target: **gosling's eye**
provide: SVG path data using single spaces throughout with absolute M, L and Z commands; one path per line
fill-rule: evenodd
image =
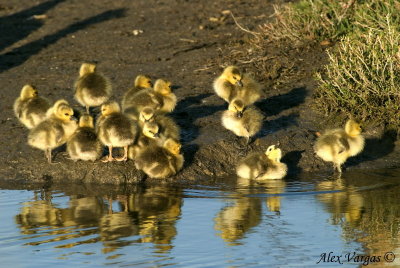
M 66 113 L 63 115 L 67 116 L 70 114 Z

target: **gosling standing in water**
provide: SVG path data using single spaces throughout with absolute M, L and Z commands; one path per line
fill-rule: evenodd
M 236 173 L 240 178 L 249 179 L 265 180 L 272 179 L 282 179 L 287 173 L 287 165 L 280 162 L 282 155 L 281 149 L 275 147 L 275 145 L 270 145 L 264 153 L 253 153 L 248 156 L 239 162 L 236 169 Z
M 241 99 L 234 99 L 229 105 L 227 110 L 223 112 L 222 117 L 222 125 L 227 129 L 233 132 L 237 136 L 241 137 L 245 137 L 246 141 L 246 145 L 250 143 L 250 138 L 260 131 L 264 117 L 260 111 L 254 107 L 246 107 Z
M 243 74 L 238 67 L 234 66 L 227 66 L 219 77 L 215 79 L 213 84 L 214 90 L 216 94 L 227 102 L 230 103 L 233 99 L 238 98 L 242 99 L 245 105 L 250 105 L 257 101 L 261 98 L 263 94 L 261 85 L 257 82 L 248 74 Z
M 66 100 L 59 100 L 48 110 L 47 115 L 47 119 L 38 124 L 35 128 L 31 129 L 28 138 L 28 144 L 31 146 L 39 149 L 45 151 L 45 155 L 49 163 L 53 162 L 52 161 L 52 149 L 60 146 L 64 144 L 75 131 L 78 126 L 76 122 L 76 118 L 72 115 L 74 115 L 73 109 L 71 108 Z
M 314 146 L 314 150 L 317 155 L 325 161 L 329 162 L 333 162 L 334 171 L 335 169 L 340 173 L 342 172 L 341 165 L 344 164 L 347 158 L 354 156 L 358 154 L 363 150 L 364 146 L 365 140 L 361 133 L 361 125 L 353 120 L 348 120 L 345 125 L 345 129 L 334 129 L 328 130 L 322 135 L 318 138 Z
M 152 146 L 146 147 L 139 151 L 136 156 L 135 161 L 135 165 L 137 169 L 141 170 L 146 173 L 149 177 L 154 178 L 161 179 L 170 177 L 178 173 L 183 166 L 184 160 L 183 156 L 180 152 L 181 144 L 177 142 L 172 139 L 167 139 L 164 143 L 162 147 L 158 146 Z
M 112 87 L 110 82 L 108 78 L 101 74 L 96 71 L 96 65 L 91 63 L 83 63 L 80 68 L 79 77 L 75 84 L 75 98 L 81 105 L 86 107 L 86 111 L 89 115 L 89 107 L 95 107 L 100 106 L 104 103 L 107 102 L 111 95 L 112 91 Z
M 103 104 L 101 108 L 101 115 L 97 122 L 97 131 L 99 139 L 103 144 L 109 148 L 109 153 L 108 158 L 104 159 L 103 162 L 107 162 L 115 160 L 120 161 L 127 161 L 128 147 L 129 145 L 134 143 L 137 137 L 138 131 L 138 127 L 136 122 L 127 117 L 125 114 L 121 113 L 120 108 L 117 102 L 112 101 L 107 103 Z M 113 147 L 124 147 L 124 153 L 123 157 L 114 159 L 112 155 L 112 151 Z
M 80 117 L 79 122 L 79 127 L 67 142 L 67 151 L 69 155 L 73 161 L 81 160 L 86 161 L 94 161 L 100 158 L 103 151 L 103 147 L 96 134 L 94 130 L 94 126 L 93 119 L 89 114 L 85 114 Z
M 33 128 L 46 119 L 46 114 L 47 110 L 51 107 L 50 102 L 46 99 L 38 96 L 38 92 L 36 88 L 31 85 L 25 85 L 22 89 L 19 97 L 15 100 L 13 108 L 15 114 L 19 121 L 29 129 Z

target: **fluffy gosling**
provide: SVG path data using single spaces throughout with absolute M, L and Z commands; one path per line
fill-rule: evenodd
M 246 138 L 246 144 L 249 144 L 250 140 L 254 135 L 260 131 L 264 117 L 258 109 L 254 107 L 246 107 L 241 99 L 235 99 L 231 101 L 228 107 L 228 110 L 224 111 L 221 118 L 222 120 L 222 125 L 227 129 L 233 132 L 237 136 Z
M 219 77 L 215 79 L 213 84 L 214 90 L 216 94 L 227 102 L 230 103 L 233 99 L 238 98 L 242 99 L 245 105 L 250 105 L 259 100 L 262 96 L 262 89 L 261 85 L 257 82 L 248 74 L 243 74 L 238 67 L 234 66 L 227 66 Z
M 167 139 L 164 143 L 162 147 L 158 146 L 152 146 L 146 147 L 139 151 L 135 159 L 135 165 L 137 169 L 141 170 L 149 176 L 149 177 L 154 178 L 161 179 L 170 177 L 176 174 L 183 166 L 184 160 L 183 156 L 180 152 L 181 144 L 177 142 L 172 139 Z
M 344 164 L 347 159 L 358 154 L 363 150 L 364 146 L 365 140 L 361 133 L 362 130 L 360 124 L 352 120 L 348 120 L 345 125 L 344 129 L 334 129 L 328 130 L 316 140 L 314 147 L 314 151 L 319 157 L 325 161 L 329 162 L 333 162 L 334 171 L 335 169 L 340 173 L 342 172 L 341 165 Z
M 101 107 L 101 115 L 97 122 L 97 132 L 99 139 L 103 144 L 109 148 L 109 154 L 107 158 L 102 161 L 107 162 L 115 160 L 120 161 L 127 161 L 128 147 L 129 145 L 134 143 L 136 139 L 138 132 L 138 127 L 136 122 L 127 117 L 125 114 L 121 113 L 120 108 L 117 102 L 112 101 L 104 104 Z M 124 147 L 124 153 L 123 157 L 114 159 L 112 155 L 112 151 L 113 147 Z
M 159 129 L 159 133 L 161 137 L 165 138 L 171 138 L 175 140 L 180 140 L 180 129 L 178 125 L 176 124 L 174 120 L 166 115 L 158 113 L 153 109 L 149 107 L 145 107 L 141 112 L 139 116 L 139 125 L 142 126 L 146 122 L 154 122 L 158 125 Z
M 128 158 L 134 160 L 136 157 L 137 153 L 141 150 L 146 147 L 153 146 L 162 146 L 162 142 L 166 140 L 160 138 L 159 130 L 159 126 L 154 122 L 145 122 L 143 126 L 142 125 L 142 130 L 135 144 L 129 146 L 128 151 Z
M 80 160 L 87 161 L 94 161 L 100 158 L 103 151 L 103 147 L 96 134 L 94 130 L 94 126 L 93 119 L 89 114 L 85 114 L 80 117 L 79 122 L 79 127 L 67 142 L 67 151 L 70 157 L 74 161 Z
M 280 162 L 282 155 L 281 149 L 275 147 L 275 145 L 270 145 L 264 153 L 253 153 L 241 160 L 238 164 L 236 170 L 237 175 L 241 178 L 248 179 L 264 180 L 273 179 L 282 179 L 287 173 L 287 165 Z
M 76 118 L 72 115 L 74 114 L 73 109 L 69 105 L 67 101 L 63 100 L 59 100 L 48 110 L 47 115 L 47 119 L 38 124 L 37 126 L 30 130 L 28 137 L 28 144 L 31 146 L 39 149 L 45 151 L 45 155 L 49 163 L 53 162 L 52 161 L 52 149 L 63 145 L 74 132 L 77 128 Z
M 33 128 L 46 119 L 46 114 L 47 110 L 51 107 L 50 102 L 46 99 L 38 96 L 38 92 L 36 88 L 31 85 L 25 85 L 22 89 L 19 97 L 15 101 L 13 107 L 14 113 L 21 123 L 29 129 Z
M 81 105 L 86 107 L 86 112 L 89 113 L 89 107 L 95 107 L 100 106 L 104 103 L 107 102 L 111 95 L 112 91 L 112 87 L 110 82 L 108 78 L 101 74 L 96 71 L 96 65 L 91 63 L 83 63 L 80 68 L 79 77 L 75 84 L 75 98 Z
M 121 104 L 123 110 L 127 107 L 129 107 L 131 102 L 134 97 L 135 94 L 140 91 L 144 89 L 151 89 L 153 85 L 152 84 L 151 78 L 145 75 L 138 75 L 135 79 L 133 88 L 128 89 L 123 98 Z
M 157 79 L 154 85 L 154 91 L 162 101 L 161 102 L 160 112 L 170 113 L 171 112 L 175 109 L 177 103 L 177 99 L 176 95 L 172 92 L 172 89 L 171 82 L 167 80 L 161 79 Z

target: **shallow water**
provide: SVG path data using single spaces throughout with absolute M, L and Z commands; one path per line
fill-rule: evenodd
M 354 267 L 367 263 L 371 265 L 399 265 L 398 259 L 391 263 L 393 256 L 385 253 L 392 252 L 400 257 L 398 234 L 400 215 L 400 177 L 397 170 L 348 172 L 340 179 L 328 178 L 316 175 L 256 184 L 230 178 L 216 180 L 212 186 L 193 186 L 180 188 L 175 186 L 161 185 L 134 186 L 120 189 L 84 185 L 52 186 L 41 189 L 37 186 L 30 186 L 30 190 L 10 190 L 18 187 L 1 186 L 0 195 L 0 251 L 1 267 L 62 267 L 66 266 L 89 267 L 116 266 L 121 267 L 159 267 L 164 266 L 185 267 L 255 267 L 268 265 L 279 266 L 317 267 L 338 266 L 338 262 L 329 262 L 329 257 L 341 255 L 340 261 Z M 365 256 L 371 256 L 366 262 Z M 336 256 L 332 260 L 339 261 Z

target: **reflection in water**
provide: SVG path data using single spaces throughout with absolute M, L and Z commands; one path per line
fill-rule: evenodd
M 316 189 L 322 191 L 327 191 L 329 192 L 316 196 L 320 201 L 328 205 L 327 209 L 332 215 L 332 223 L 336 225 L 336 224 L 340 224 L 343 220 L 343 216 L 347 223 L 354 227 L 358 225 L 363 213 L 364 207 L 364 201 L 361 193 L 356 191 L 355 187 L 350 185 L 348 186 L 344 185 L 343 181 L 340 177 L 339 179 L 328 181 L 322 181 L 317 184 Z
M 345 178 L 335 180 L 319 182 L 316 189 L 323 190 L 331 190 L 340 192 L 320 194 L 316 197 L 326 205 L 326 209 L 332 214 L 332 224 L 341 225 L 344 239 L 348 241 L 358 241 L 366 248 L 369 255 L 383 256 L 387 252 L 394 252 L 396 256 L 394 263 L 386 263 L 386 265 L 391 265 L 398 266 L 400 263 L 399 235 L 400 217 L 400 209 L 399 204 L 400 188 L 396 179 L 395 185 L 379 186 L 382 188 L 367 190 L 359 190 L 366 186 L 382 183 L 381 177 L 377 178 L 371 174 L 348 174 Z M 382 266 L 382 263 L 370 263 L 369 266 L 373 265 Z
M 45 262 L 52 258 L 78 260 L 93 263 L 94 267 L 111 264 L 159 266 L 158 265 L 178 265 L 185 266 L 207 264 L 238 266 L 251 266 L 256 260 L 275 267 L 302 263 L 299 259 L 308 261 L 307 267 L 314 265 L 321 253 L 331 251 L 337 254 L 350 254 L 383 256 L 387 252 L 394 252 L 396 258 L 392 265 L 400 267 L 400 242 L 399 238 L 400 216 L 400 183 L 398 171 L 364 172 L 348 170 L 340 179 L 302 178 L 295 180 L 274 180 L 262 182 L 243 180 L 225 180 L 221 187 L 196 186 L 192 189 L 173 188 L 166 185 L 130 186 L 126 189 L 92 188 L 68 188 L 73 194 L 54 191 L 37 191 L 32 199 L 30 191 L 24 192 L 23 198 L 17 197 L 9 202 L 3 198 L 1 210 L 8 212 L 7 218 L 3 219 L 2 234 L 0 241 L 2 257 L 10 255 L 8 263 L 12 264 L 23 248 L 25 259 L 35 254 Z M 202 252 L 208 257 L 198 258 L 197 252 Z M 186 201 L 182 218 L 183 195 Z M 82 256 L 97 254 L 98 258 Z M 383 266 L 382 262 L 368 265 Z M 27 244 L 32 246 L 30 250 L 25 250 Z M 15 234 L 15 221 L 19 229 Z M 351 263 L 345 267 L 359 264 Z M 68 257 L 77 253 L 77 257 Z
M 135 243 L 153 243 L 156 248 L 155 252 L 165 252 L 171 249 L 171 242 L 176 234 L 175 224 L 181 214 L 182 199 L 180 190 L 168 190 L 164 187 L 151 186 L 141 187 L 137 186 L 135 193 L 102 198 L 90 196 L 70 196 L 67 207 L 63 208 L 51 202 L 51 196 L 45 200 L 39 199 L 36 194 L 33 201 L 23 203 L 20 213 L 16 216 L 16 221 L 22 233 L 33 238 L 42 238 L 26 244 L 35 245 L 65 240 L 66 244 L 58 244 L 56 248 L 70 248 L 81 244 L 102 242 L 103 246 L 102 253 L 110 253 L 119 248 Z
M 234 201 L 226 206 L 219 212 L 215 218 L 215 227 L 222 239 L 223 239 L 231 245 L 241 244 L 237 240 L 242 239 L 250 229 L 260 224 L 262 217 L 262 199 L 258 198 L 250 197 L 247 195 L 254 193 L 255 190 L 260 191 L 260 187 L 267 193 L 266 204 L 269 211 L 279 214 L 281 206 L 281 198 L 280 194 L 284 192 L 286 184 L 284 180 L 268 180 L 260 182 L 256 182 L 238 177 L 237 184 L 239 188 L 237 192 L 231 196 Z M 259 186 L 256 188 L 253 186 Z

